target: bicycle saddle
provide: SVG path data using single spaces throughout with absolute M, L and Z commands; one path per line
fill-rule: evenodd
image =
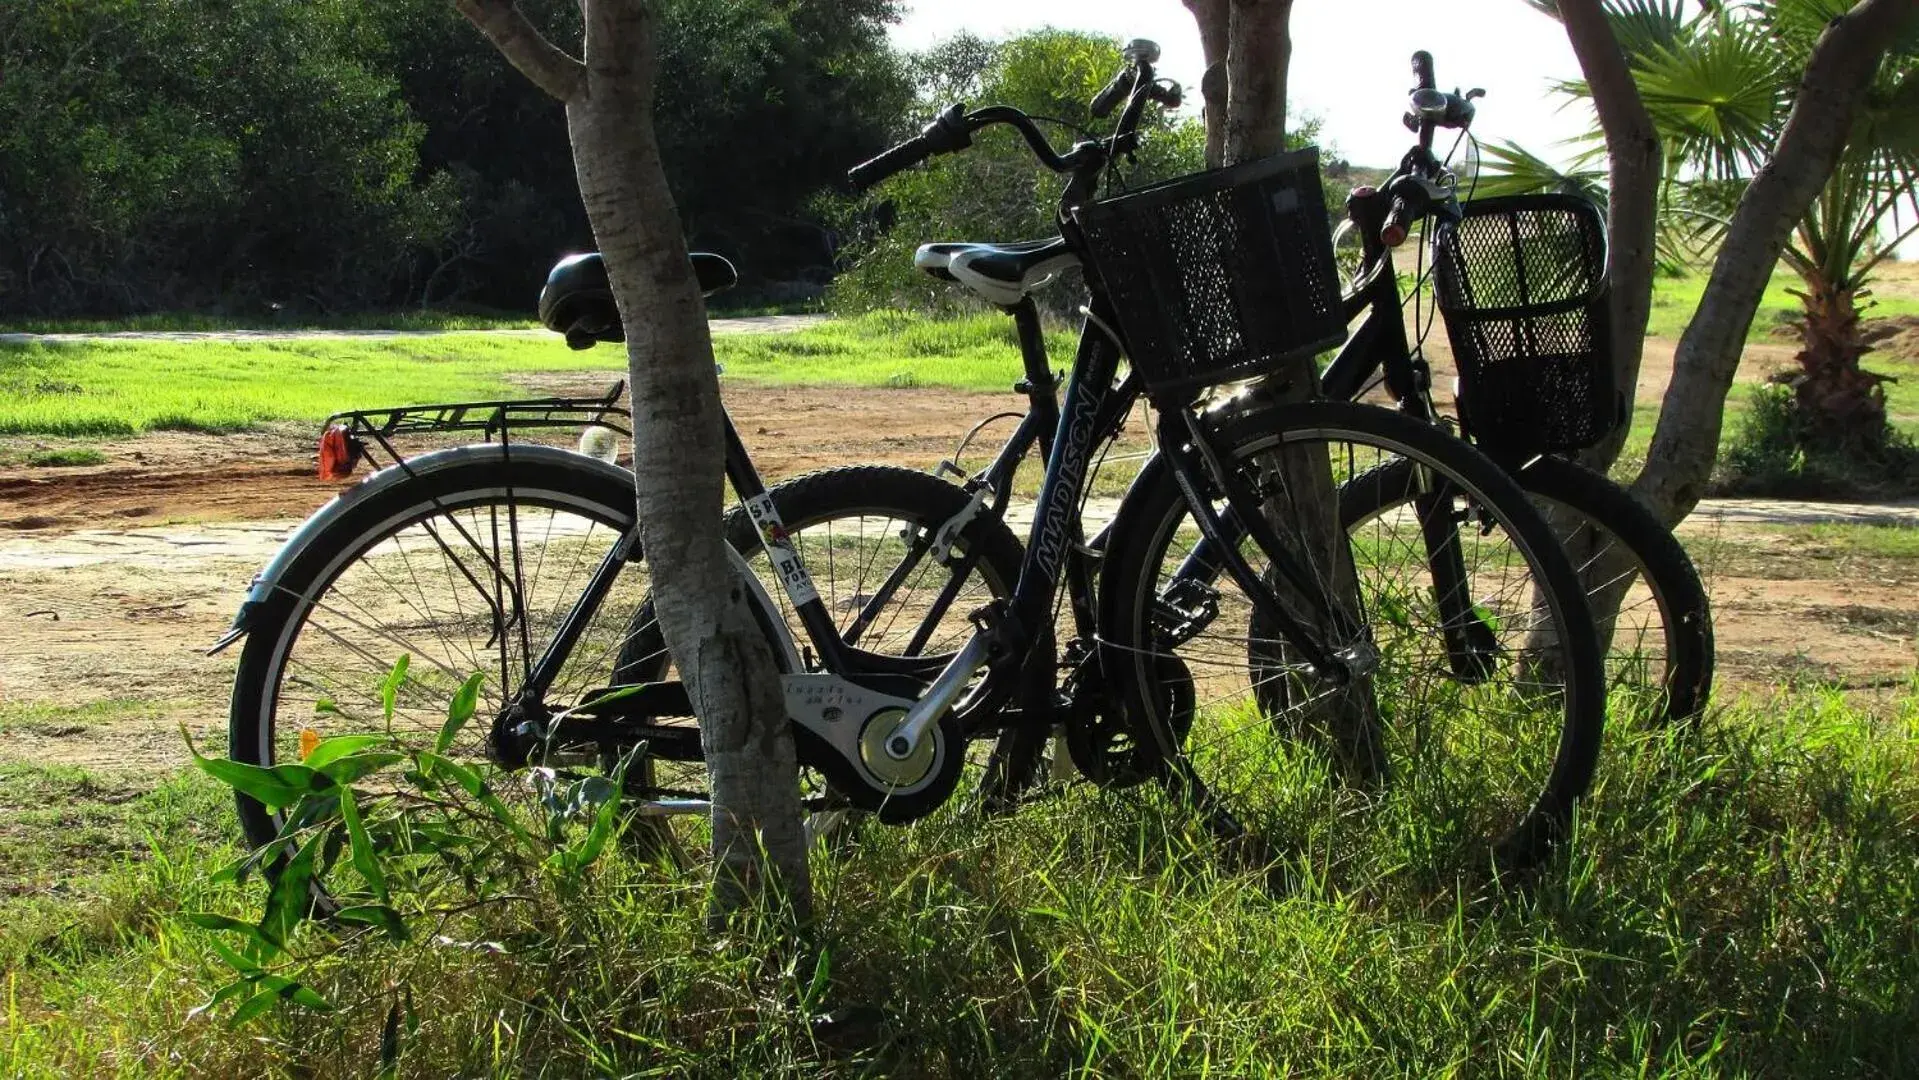
M 1014 304 L 1028 294 L 1051 283 L 1066 269 L 1079 265 L 1078 256 L 1071 252 L 1062 236 L 1044 240 L 999 244 L 956 242 L 925 244 L 915 251 L 914 266 L 936 278 L 958 282 L 994 304 L 1005 306 Z
M 566 256 L 551 269 L 538 301 L 540 322 L 548 329 L 564 335 L 570 348 L 585 349 L 599 342 L 622 342 L 625 336 L 600 253 L 596 252 Z M 702 294 L 710 296 L 737 283 L 737 271 L 727 258 L 714 254 L 693 251 L 689 256 Z

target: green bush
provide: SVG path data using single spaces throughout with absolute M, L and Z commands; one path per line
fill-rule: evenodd
M 271 301 L 329 308 L 384 299 L 415 247 L 436 242 L 451 227 L 453 194 L 443 178 L 421 175 L 417 150 L 422 135 L 389 76 L 370 61 L 378 40 L 360 4 L 275 0 L 13 0 L 0 13 L 0 312 L 38 314 L 224 305 L 263 312 Z
M 1855 457 L 1820 448 L 1808 435 L 1791 386 L 1770 381 L 1755 388 L 1733 438 L 1722 453 L 1714 492 L 1727 495 L 1871 500 L 1919 494 L 1919 451 L 1906 436 L 1892 430 L 1884 446 Z

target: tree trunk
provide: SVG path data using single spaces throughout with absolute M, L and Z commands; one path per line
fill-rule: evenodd
M 1206 84 L 1209 165 L 1229 166 L 1270 156 L 1285 149 L 1287 73 L 1290 59 L 1289 15 L 1293 0 L 1185 0 L 1198 23 L 1209 67 Z M 1356 576 L 1346 535 L 1337 515 L 1337 489 L 1327 457 L 1318 449 L 1306 447 L 1273 453 L 1261 465 L 1279 473 L 1287 499 L 1272 511 L 1275 530 L 1284 538 L 1292 530 L 1306 550 L 1292 553 L 1303 565 L 1333 567 L 1330 602 L 1342 607 L 1355 626 L 1363 623 Z M 1322 728 L 1351 772 L 1365 780 L 1377 780 L 1384 769 L 1376 703 L 1369 679 L 1358 679 L 1345 693 L 1330 695 L 1307 723 Z M 1317 365 L 1310 355 L 1265 380 L 1273 400 L 1298 401 L 1317 396 Z M 1303 600 L 1282 587 L 1275 573 L 1265 575 L 1280 601 L 1309 626 L 1316 624 Z M 1352 643 L 1331 640 L 1335 649 Z
M 1610 312 L 1611 365 L 1625 408 L 1619 424 L 1603 441 L 1578 456 L 1581 463 L 1603 474 L 1609 470 L 1629 435 L 1654 281 L 1659 192 L 1663 156 L 1658 134 L 1599 0 L 1558 0 L 1557 12 L 1588 84 L 1607 147 L 1609 186 L 1607 233 Z M 1633 580 L 1631 555 L 1605 535 L 1561 509 L 1548 508 L 1546 516 L 1585 585 L 1603 645 L 1609 645 L 1618 610 Z
M 1228 100 L 1224 130 L 1224 162 L 1228 164 L 1255 160 L 1285 149 L 1287 82 L 1290 53 L 1289 15 L 1293 0 L 1230 0 L 1231 20 L 1227 41 L 1226 63 Z
M 1609 469 L 1628 435 L 1651 303 L 1655 268 L 1658 202 L 1663 157 L 1658 135 L 1599 0 L 1558 0 L 1558 14 L 1581 65 L 1606 141 L 1609 177 L 1607 238 L 1609 254 L 1608 283 L 1611 300 L 1610 332 L 1616 384 L 1624 395 L 1627 407 L 1622 423 L 1605 441 L 1580 456 L 1582 463 L 1603 473 Z
M 1860 460 L 1874 460 L 1886 447 L 1888 432 L 1883 377 L 1861 369 L 1860 358 L 1871 349 L 1859 337 L 1860 312 L 1853 289 L 1836 287 L 1829 282 L 1808 280 L 1803 294 L 1802 347 L 1796 358 L 1798 368 L 1782 381 L 1793 388 L 1801 436 L 1807 446 Z
M 564 102 L 581 192 L 625 328 L 633 409 L 634 456 L 640 536 L 662 632 L 698 714 L 711 785 L 716 919 L 765 893 L 806 919 L 811 899 L 794 751 L 774 658 L 749 609 L 745 587 L 727 558 L 722 532 L 724 448 L 718 380 L 704 311 L 664 173 L 651 120 L 654 97 L 656 8 L 647 0 L 584 0 L 585 62 L 573 60 L 540 37 L 509 0 L 454 0 L 520 70 Z
M 1633 488 L 1670 526 L 1679 523 L 1699 501 L 1716 460 L 1725 402 L 1752 319 L 1790 231 L 1825 184 L 1835 166 L 1857 106 L 1889 42 L 1919 7 L 1919 0 L 1862 0 L 1828 25 L 1816 44 L 1772 158 L 1755 176 L 1736 209 L 1695 316 L 1678 343 L 1673 374 L 1646 463 Z
M 1204 120 L 1206 137 L 1204 158 L 1207 169 L 1215 169 L 1224 166 L 1226 121 L 1229 99 L 1226 62 L 1231 21 L 1230 0 L 1184 0 L 1185 5 L 1195 18 L 1200 33 L 1205 70 L 1200 86 L 1204 108 Z

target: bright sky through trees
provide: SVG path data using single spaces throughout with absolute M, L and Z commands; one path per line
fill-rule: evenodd
M 1481 86 L 1487 90 L 1474 131 L 1484 141 L 1511 139 L 1548 158 L 1563 159 L 1567 149 L 1556 144 L 1593 131 L 1591 114 L 1549 92 L 1554 80 L 1578 76 L 1578 65 L 1560 27 L 1519 0 L 1299 0 L 1293 11 L 1292 103 L 1295 110 L 1322 118 L 1326 141 L 1355 164 L 1391 166 L 1409 143 L 1398 122 L 1410 83 L 1409 56 L 1420 47 L 1434 53 L 1439 80 L 1445 88 Z M 1202 66 L 1196 24 L 1179 0 L 908 0 L 906 18 L 893 34 L 897 44 L 916 50 L 963 29 L 995 38 L 1047 25 L 1104 32 L 1121 38 L 1148 37 L 1162 44 L 1162 71 L 1190 87 L 1193 103 Z

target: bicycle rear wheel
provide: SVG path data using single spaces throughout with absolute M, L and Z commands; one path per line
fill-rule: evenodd
M 1224 420 L 1215 439 L 1222 463 L 1258 496 L 1280 542 L 1320 593 L 1356 600 L 1358 632 L 1340 641 L 1324 620 L 1309 624 L 1318 642 L 1363 658 L 1360 675 L 1344 686 L 1313 669 L 1229 576 L 1193 557 L 1200 536 L 1167 466 L 1151 468 L 1121 510 L 1102 579 L 1101 622 L 1107 662 L 1142 740 L 1161 750 L 1164 787 L 1199 808 L 1219 833 L 1251 842 L 1264 857 L 1309 851 L 1342 862 L 1383 841 L 1386 864 L 1464 865 L 1492 856 L 1502 870 L 1524 869 L 1547 855 L 1594 776 L 1604 718 L 1603 672 L 1583 590 L 1547 527 L 1511 479 L 1474 449 L 1404 415 L 1343 402 L 1315 402 Z M 1464 578 L 1447 604 L 1436 594 L 1421 521 L 1407 513 L 1380 514 L 1344 535 L 1344 548 L 1327 558 L 1310 523 L 1326 519 L 1277 462 L 1324 460 L 1335 483 L 1392 475 L 1403 477 L 1400 500 L 1430 494 L 1438 512 L 1471 520 L 1478 528 L 1458 530 Z M 1239 550 L 1269 587 L 1280 579 L 1268 554 L 1246 539 Z M 1353 769 L 1349 747 L 1368 745 L 1370 768 Z M 1312 618 L 1299 603 L 1279 598 L 1296 617 Z M 1167 684 L 1189 680 L 1189 694 Z
M 305 540 L 249 617 L 249 633 L 236 671 L 229 721 L 229 755 L 237 761 L 266 766 L 299 761 L 302 732 L 329 735 L 383 724 L 379 683 L 401 654 L 409 658 L 407 677 L 394 699 L 393 729 L 430 739 L 445 720 L 449 698 L 469 673 L 483 673 L 478 711 L 453 748 L 458 755 L 480 758 L 492 721 L 510 704 L 593 573 L 630 532 L 636 512 L 630 473 L 585 457 L 544 447 L 482 446 L 443 451 L 410 460 L 407 474 L 369 480 L 341 499 L 324 528 Z M 545 695 L 548 706 L 563 707 L 614 681 L 615 663 L 627 641 L 631 614 L 650 590 L 650 567 L 638 559 L 626 563 Z M 257 846 L 276 836 L 279 818 L 242 795 L 238 811 L 249 842 Z M 760 623 L 773 635 L 773 618 L 762 609 Z M 776 642 L 776 656 L 788 656 L 784 643 Z

